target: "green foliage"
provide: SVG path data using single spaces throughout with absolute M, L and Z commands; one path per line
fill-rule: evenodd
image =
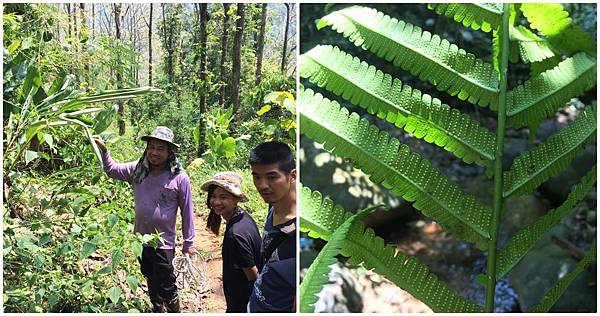
M 532 224 L 525 227 L 514 236 L 503 249 L 499 251 L 498 260 L 497 279 L 500 279 L 522 259 L 530 248 L 536 244 L 543 235 L 560 222 L 560 220 L 568 214 L 587 194 L 596 182 L 596 173 L 597 169 L 595 165 L 583 178 L 581 182 L 573 187 L 567 198 L 563 204 L 557 208 L 550 211 Z
M 466 115 L 454 110 L 439 100 L 410 87 L 358 59 L 341 51 L 337 47 L 325 46 L 318 46 L 303 55 L 300 60 L 300 68 L 301 76 L 355 104 L 364 108 L 371 114 L 383 118 L 417 137 L 436 144 L 451 152 L 468 163 L 476 162 L 486 165 L 493 161 L 493 147 L 495 143 L 495 136 Z
M 427 215 L 435 218 L 444 226 L 455 233 L 457 237 L 475 244 L 481 249 L 485 249 L 489 236 L 490 210 L 472 197 L 464 193 L 456 184 L 452 183 L 425 159 L 410 151 L 408 146 L 398 141 L 360 117 L 355 113 L 349 114 L 347 110 L 334 101 L 330 101 L 308 89 L 300 89 L 300 123 L 302 127 L 302 133 L 320 143 L 324 143 L 325 148 L 337 155 L 351 160 L 353 164 L 371 176 L 371 181 L 381 183 L 393 193 L 411 202 L 415 202 L 413 206 Z
M 458 3 L 456 4 L 427 4 L 428 8 L 433 10 L 440 15 L 452 16 L 455 21 L 461 23 L 466 27 L 470 27 L 475 30 L 479 30 L 480 29 L 485 32 L 489 32 L 492 30 L 497 30 L 501 23 L 502 9 L 501 3 Z
M 510 169 L 504 173 L 504 189 L 503 196 L 507 197 L 513 194 L 520 194 L 529 193 L 548 179 L 564 170 L 577 155 L 582 152 L 585 146 L 595 139 L 597 126 L 596 118 L 597 114 L 596 103 L 594 103 L 579 114 L 577 119 L 567 127 L 562 129 L 540 145 L 528 151 L 523 153 L 515 159 Z
M 423 31 L 420 27 L 386 15 L 371 8 L 353 6 L 334 11 L 316 21 L 317 30 L 329 26 L 356 46 L 377 56 L 361 53 L 365 58 L 353 56 L 336 47 L 322 45 L 309 50 L 300 57 L 300 75 L 310 88 L 327 90 L 327 98 L 313 90 L 301 88 L 299 98 L 301 134 L 315 141 L 336 156 L 347 160 L 391 193 L 413 203 L 413 207 L 437 222 L 457 238 L 473 243 L 479 248 L 488 250 L 488 266 L 495 275 L 477 277 L 488 280 L 485 311 L 493 311 L 494 283 L 511 270 L 541 236 L 555 225 L 583 198 L 596 181 L 594 168 L 574 188 L 564 204 L 523 229 L 502 249 L 497 249 L 499 218 L 493 217 L 490 208 L 464 192 L 429 162 L 390 135 L 397 135 L 398 131 L 379 122 L 385 120 L 410 133 L 409 137 L 421 139 L 444 148 L 469 163 L 474 161 L 483 165 L 498 164 L 501 169 L 502 155 L 496 148 L 496 137 L 469 116 L 449 107 L 434 97 L 408 86 L 377 68 L 395 66 L 457 98 L 493 110 L 504 109 L 510 127 L 528 126 L 533 136 L 540 121 L 552 116 L 571 99 L 595 87 L 596 58 L 588 49 L 596 44 L 568 45 L 561 41 L 572 34 L 577 41 L 582 37 L 581 30 L 564 17 L 562 6 L 542 5 L 538 13 L 533 11 L 538 4 L 522 5 L 511 4 L 506 14 L 498 4 L 431 4 L 429 8 L 475 30 L 492 31 L 492 65 L 482 61 L 487 59 L 466 52 L 438 35 Z M 316 274 L 300 297 L 310 303 L 302 310 L 310 313 L 317 292 L 328 279 L 323 277 L 339 250 L 353 264 L 360 264 L 384 276 L 438 312 L 483 312 L 484 308 L 459 296 L 418 261 L 398 251 L 357 220 L 348 228 L 342 224 L 352 215 L 318 192 L 301 187 L 301 231 L 312 237 L 333 241 L 310 267 Z M 515 158 L 512 169 L 493 176 L 500 177 L 496 200 L 501 201 L 512 194 L 530 193 L 542 183 L 565 169 L 584 146 L 594 141 L 596 129 L 596 101 L 579 113 L 577 119 L 538 146 Z M 510 91 L 499 84 L 500 73 L 506 74 L 508 69 L 501 69 L 500 57 L 510 55 L 512 63 L 522 61 L 531 64 L 532 78 Z M 536 310 L 547 311 L 563 292 L 577 273 L 590 264 L 591 254 L 549 294 Z M 522 13 L 537 32 L 520 23 Z M 510 21 L 509 29 L 503 29 L 500 20 Z M 500 128 L 497 135 L 504 135 L 503 123 Z M 335 99 L 348 100 L 342 106 Z M 382 131 L 380 126 L 386 126 L 390 133 Z M 509 34 L 508 38 L 500 38 L 499 34 Z M 556 31 L 565 25 L 564 33 Z
M 483 107 L 489 106 L 494 110 L 497 105 L 495 96 L 498 92 L 498 79 L 491 65 L 486 63 L 438 36 L 433 35 L 417 26 L 398 20 L 394 20 L 373 9 L 356 6 L 336 11 L 322 18 L 317 24 L 318 29 L 328 26 L 341 33 L 357 46 L 370 51 L 400 68 L 409 71 L 413 75 L 436 86 L 438 90 L 447 92 L 451 95 Z

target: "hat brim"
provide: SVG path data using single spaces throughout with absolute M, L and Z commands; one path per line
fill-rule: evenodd
M 221 181 L 213 180 L 208 180 L 201 185 L 201 189 L 204 191 L 208 191 L 208 190 L 211 185 L 215 185 L 222 188 L 233 195 L 241 199 L 240 202 L 246 202 L 249 200 L 248 199 L 244 193 L 240 190 L 225 183 Z
M 176 144 L 168 140 L 161 138 L 149 135 L 145 135 L 147 136 L 142 136 L 141 139 L 142 140 L 147 142 L 150 139 L 155 139 L 159 140 L 164 141 L 172 145 L 179 150 L 180 146 L 179 144 Z

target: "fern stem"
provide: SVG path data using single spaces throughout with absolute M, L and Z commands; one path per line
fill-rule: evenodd
M 502 162 L 504 139 L 506 112 L 507 78 L 508 57 L 509 51 L 508 47 L 509 43 L 509 4 L 505 3 L 503 7 L 502 23 L 499 32 L 501 42 L 499 75 L 500 83 L 498 106 L 498 119 L 496 145 L 494 165 L 494 188 L 493 211 L 490 235 L 491 239 L 488 245 L 487 272 L 486 301 L 485 299 L 485 312 L 494 312 L 494 304 L 496 280 L 496 270 L 497 264 L 496 260 L 497 244 L 501 216 L 503 205 L 503 173 Z

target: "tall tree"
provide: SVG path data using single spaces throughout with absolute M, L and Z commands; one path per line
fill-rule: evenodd
M 153 59 L 152 51 L 153 53 L 152 46 L 152 33 L 153 13 L 153 3 L 150 3 L 149 23 L 148 24 L 148 43 L 149 59 L 149 63 L 148 74 L 149 86 L 152 86 L 152 64 L 153 62 L 152 57 Z
M 115 21 L 115 27 L 116 37 L 117 41 L 121 42 L 121 13 L 122 3 L 113 4 Z M 119 135 L 124 135 L 125 131 L 124 110 L 124 106 L 122 101 L 118 101 L 118 113 L 119 117 L 118 121 L 119 131 Z M 122 88 L 122 76 L 121 72 L 122 70 L 120 66 L 116 70 L 116 75 L 117 83 L 116 81 L 117 88 Z
M 287 51 L 287 44 L 289 27 L 290 21 L 290 12 L 291 8 L 289 3 L 283 3 L 286 7 L 286 19 L 283 44 L 283 49 L 281 63 L 281 73 L 285 72 L 285 68 Z
M 257 41 L 256 56 L 257 54 L 257 62 L 255 74 L 255 85 L 259 84 L 261 80 L 262 63 L 264 46 L 264 37 L 266 25 L 267 7 L 267 3 L 263 3 L 262 5 L 261 20 L 260 29 Z
M 232 97 L 233 111 L 233 115 L 237 116 L 239 105 L 239 99 L 241 63 L 241 48 L 243 35 L 244 25 L 244 4 L 238 2 L 236 16 L 237 14 L 236 26 L 234 36 L 233 46 L 232 67 L 232 80 L 231 87 L 232 91 L 231 93 Z
M 220 72 L 220 82 L 221 82 L 219 103 L 223 108 L 225 102 L 226 74 L 226 70 L 225 65 L 227 53 L 228 28 L 229 17 L 228 12 L 231 5 L 227 3 L 223 3 L 224 16 L 223 19 L 223 29 L 221 37 L 221 49 Z
M 198 150 L 197 154 L 200 158 L 205 150 L 206 119 L 205 118 L 206 108 L 207 78 L 206 74 L 207 64 L 206 43 L 207 39 L 207 30 L 208 16 L 207 3 L 197 5 L 199 6 L 199 35 L 200 35 L 198 48 L 200 57 L 199 66 L 199 80 L 198 91 L 200 116 L 199 117 Z
M 70 37 L 72 36 L 72 30 L 71 13 L 71 5 L 70 3 L 66 3 L 65 6 L 67 12 L 68 18 L 68 31 L 67 36 Z M 69 42 L 70 42 L 70 39 L 66 41 Z

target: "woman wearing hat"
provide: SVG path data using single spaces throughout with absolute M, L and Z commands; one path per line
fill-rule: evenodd
M 261 238 L 256 224 L 252 217 L 240 207 L 237 203 L 249 201 L 241 189 L 242 178 L 239 174 L 232 172 L 223 172 L 215 174 L 212 179 L 204 183 L 200 189 L 208 192 L 207 202 L 210 212 L 207 221 L 207 226 L 215 235 L 219 234 L 221 218 L 227 222 L 222 247 L 223 269 L 223 285 L 227 308 L 226 312 L 246 312 L 246 307 L 250 296 L 254 281 L 262 267 L 261 246 Z
M 165 308 L 169 312 L 180 312 L 178 295 L 172 262 L 175 251 L 177 209 L 181 209 L 183 241 L 183 253 L 193 253 L 194 227 L 194 221 L 191 188 L 189 178 L 183 170 L 176 157 L 175 153 L 179 146 L 173 142 L 173 132 L 167 127 L 159 126 L 149 135 L 141 138 L 148 143 L 144 153 L 138 161 L 127 163 L 116 163 L 111 157 L 106 145 L 100 140 L 96 138 L 96 142 L 102 151 L 102 158 L 105 171 L 110 178 L 126 181 L 131 184 L 134 192 L 135 208 L 135 218 L 134 231 L 143 234 L 152 234 L 158 231 L 164 240 L 156 249 L 148 245 L 144 246 L 140 262 L 142 274 L 147 278 L 148 291 L 154 312 L 162 312 Z

